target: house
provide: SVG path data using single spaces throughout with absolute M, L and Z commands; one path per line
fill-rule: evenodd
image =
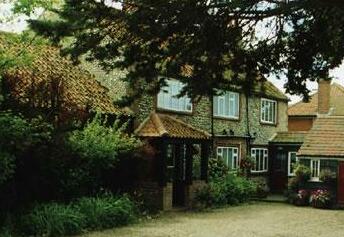
M 152 165 L 142 165 L 142 167 L 150 167 L 149 175 L 140 179 L 140 185 L 145 192 L 149 192 L 152 201 L 164 209 L 169 209 L 175 206 L 186 206 L 190 205 L 195 190 L 207 181 L 207 170 L 208 158 L 211 153 L 223 159 L 230 170 L 238 170 L 241 159 L 248 155 L 255 157 L 255 166 L 251 172 L 253 177 L 261 180 L 266 183 L 269 175 L 269 158 L 268 141 L 278 132 L 287 132 L 287 108 L 288 98 L 282 93 L 270 82 L 266 80 L 257 81 L 251 96 L 246 96 L 240 88 L 228 90 L 222 90 L 220 94 L 211 99 L 204 97 L 194 103 L 188 96 L 176 97 L 184 86 L 180 81 L 168 78 L 166 87 L 161 89 L 157 95 L 153 96 L 146 95 L 135 102 L 131 109 L 135 117 L 135 133 L 142 138 L 157 151 L 150 157 L 146 156 L 147 163 Z
M 343 153 L 344 147 L 344 102 L 344 87 L 330 81 L 320 80 L 318 91 L 311 96 L 309 103 L 301 102 L 295 104 L 289 107 L 288 112 L 288 123 L 289 131 L 286 133 L 279 133 L 271 140 L 270 145 L 273 155 L 272 163 L 273 166 L 271 178 L 273 179 L 280 178 L 280 182 L 273 186 L 275 191 L 282 190 L 286 187 L 287 180 L 294 175 L 292 165 L 297 161 L 309 167 L 311 171 L 311 178 L 306 186 L 311 190 L 321 187 L 324 187 L 331 190 L 336 197 L 338 202 L 343 203 L 344 199 L 344 194 L 343 189 L 344 185 L 343 181 L 344 173 L 342 161 L 344 161 L 344 157 Z M 332 171 L 336 177 L 336 181 L 330 185 L 320 181 L 321 172 L 326 170 Z M 282 169 L 275 169 L 280 166 Z
M 118 98 L 120 94 L 125 95 L 130 93 L 122 83 L 114 78 L 115 83 L 110 85 L 110 91 L 99 83 L 91 74 L 96 74 L 100 81 L 105 74 L 96 65 L 87 65 L 83 68 L 74 66 L 70 61 L 61 57 L 57 49 L 49 46 L 45 46 L 39 49 L 27 48 L 40 53 L 31 66 L 10 71 L 5 76 L 5 83 L 10 92 L 10 100 L 32 111 L 41 110 L 48 111 L 47 115 L 51 116 L 54 121 L 60 123 L 76 116 L 80 118 L 87 118 L 89 113 L 98 112 L 115 115 L 122 114 L 133 117 L 134 133 L 145 141 L 146 145 L 143 151 L 141 160 L 130 170 L 138 170 L 138 176 L 133 185 L 140 188 L 148 197 L 152 204 L 161 209 L 170 209 L 174 206 L 187 206 L 191 205 L 195 190 L 206 183 L 208 179 L 208 160 L 211 155 L 222 159 L 233 172 L 239 168 L 240 160 L 247 156 L 253 156 L 255 160 L 255 166 L 252 170 L 252 177 L 267 183 L 270 170 L 268 142 L 271 137 L 278 132 L 287 132 L 288 128 L 287 111 L 288 98 L 270 82 L 263 78 L 256 81 L 254 88 L 250 96 L 246 96 L 242 88 L 236 87 L 227 90 L 219 89 L 219 94 L 213 98 L 204 97 L 197 101 L 193 101 L 186 96 L 177 97 L 184 85 L 180 81 L 172 79 L 167 79 L 167 86 L 154 96 L 144 95 L 133 103 L 130 109 L 122 109 L 115 106 L 109 96 L 109 92 Z

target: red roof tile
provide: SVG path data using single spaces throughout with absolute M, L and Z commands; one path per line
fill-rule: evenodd
M 321 117 L 316 119 L 312 128 L 308 133 L 305 138 L 304 142 L 299 152 L 299 156 L 315 156 L 320 157 L 324 156 L 331 157 L 337 157 L 339 156 L 344 157 L 344 116 L 329 116 L 327 117 Z
M 172 138 L 193 139 L 209 139 L 211 135 L 204 131 L 196 128 L 178 119 L 171 116 L 152 112 L 149 117 L 144 120 L 136 130 L 134 133 L 141 137 L 168 137 Z
M 288 110 L 288 115 L 291 116 L 316 116 L 318 112 L 318 92 L 311 96 L 310 101 L 307 103 L 301 101 L 295 104 L 290 106 Z M 330 110 L 331 115 L 344 115 L 344 87 L 336 83 L 331 84 L 330 100 L 331 112 Z

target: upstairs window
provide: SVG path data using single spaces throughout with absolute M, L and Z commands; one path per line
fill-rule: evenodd
M 216 96 L 215 95 L 213 100 L 214 104 L 214 112 L 213 110 L 214 116 L 237 119 L 239 118 L 239 93 L 232 92 L 228 91 L 227 91 L 222 95 Z
M 230 170 L 233 170 L 239 168 L 239 149 L 236 147 L 218 147 L 217 150 L 217 156 L 223 159 L 224 162 Z
M 251 155 L 255 162 L 255 166 L 250 170 L 254 173 L 263 172 L 267 172 L 268 170 L 268 149 L 264 148 L 252 148 L 251 151 Z
M 176 80 L 171 80 L 171 79 L 166 81 L 167 85 L 166 87 L 161 88 L 160 92 L 158 93 L 157 104 L 158 108 L 169 110 L 184 112 L 192 112 L 192 104 L 191 99 L 186 96 L 180 97 L 178 97 L 184 86 L 183 83 L 180 82 Z
M 261 122 L 266 123 L 272 124 L 276 124 L 277 110 L 277 103 L 276 101 L 262 98 L 261 101 Z

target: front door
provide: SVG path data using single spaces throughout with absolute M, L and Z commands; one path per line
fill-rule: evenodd
M 343 204 L 344 204 L 344 162 L 339 162 L 338 175 L 338 195 L 337 193 L 338 199 L 338 203 Z
M 277 150 L 274 157 L 273 158 L 272 165 L 271 186 L 272 192 L 280 193 L 284 191 L 286 188 L 288 180 L 287 167 L 287 155 L 285 151 L 281 150 Z

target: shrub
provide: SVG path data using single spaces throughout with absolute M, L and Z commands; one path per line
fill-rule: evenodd
M 241 158 L 240 165 L 240 169 L 244 176 L 245 174 L 246 178 L 250 172 L 253 167 L 254 169 L 255 164 L 255 160 L 254 158 L 250 156 L 247 156 L 242 159 Z
M 295 175 L 298 181 L 298 182 L 303 183 L 309 180 L 310 179 L 311 173 L 310 168 L 306 166 L 301 164 L 297 164 L 295 167 Z
M 136 219 L 136 208 L 133 202 L 129 198 L 125 196 L 121 197 L 115 197 L 108 194 L 101 197 L 81 198 L 75 202 L 74 206 L 79 212 L 85 216 L 86 220 L 86 225 L 88 229 L 93 230 L 97 229 L 97 230 L 119 226 L 124 225 L 130 223 Z
M 248 201 L 255 193 L 256 189 L 255 183 L 245 178 L 239 176 L 231 175 L 227 175 L 225 178 L 216 180 L 211 182 L 207 185 L 198 190 L 197 190 L 195 199 L 200 205 L 202 207 L 220 206 L 227 205 L 234 205 Z
M 210 158 L 209 161 L 209 166 L 208 170 L 209 176 L 209 180 L 215 180 L 223 178 L 227 176 L 229 171 L 229 169 L 221 158 Z
M 321 170 L 320 175 L 320 180 L 326 183 L 331 183 L 335 181 L 337 177 L 336 178 L 336 173 L 332 171 L 329 169 L 323 169 L 325 170 Z
M 120 121 L 116 121 L 111 127 L 106 126 L 107 120 L 103 121 L 98 115 L 94 119 L 87 123 L 87 125 L 81 130 L 74 131 L 69 138 L 68 143 L 72 150 L 81 157 L 87 160 L 90 164 L 96 168 L 100 168 L 105 169 L 114 167 L 114 166 L 118 160 L 120 154 L 124 154 L 129 153 L 136 149 L 141 145 L 140 141 L 135 138 L 125 134 L 126 124 L 120 126 Z
M 316 208 L 329 208 L 331 203 L 331 198 L 332 200 L 331 194 L 328 190 L 324 189 L 319 189 L 317 190 L 316 190 L 311 193 L 310 200 L 311 205 Z
M 19 227 L 20 231 L 27 236 L 29 235 L 34 236 L 62 236 L 76 234 L 80 234 L 85 226 L 85 217 L 82 213 L 75 209 L 70 205 L 66 205 L 54 203 L 39 205 L 35 207 L 30 213 L 23 216 L 20 221 Z

